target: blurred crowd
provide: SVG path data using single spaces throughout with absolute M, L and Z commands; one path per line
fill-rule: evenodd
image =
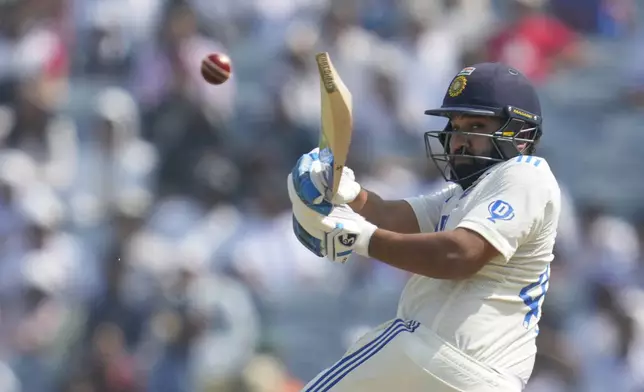
M 443 128 L 444 121 L 422 115 L 425 109 L 439 105 L 449 81 L 462 67 L 481 61 L 503 61 L 525 72 L 540 89 L 545 117 L 545 134 L 538 153 L 548 158 L 563 187 L 565 206 L 538 342 L 540 351 L 528 392 L 644 392 L 644 184 L 641 180 L 644 106 L 644 9 L 638 0 L 4 0 L 0 2 L 0 392 L 297 392 L 308 379 L 335 361 L 360 333 L 394 316 L 399 293 L 408 276 L 382 264 L 356 257 L 346 265 L 336 265 L 309 254 L 294 238 L 284 178 L 300 155 L 314 147 L 318 139 L 320 100 L 314 53 L 326 50 L 353 94 L 355 135 L 349 163 L 362 185 L 390 199 L 432 191 L 443 181 L 426 157 L 421 134 L 432 128 Z M 214 50 L 231 56 L 234 76 L 224 85 L 210 86 L 200 78 L 200 60 Z

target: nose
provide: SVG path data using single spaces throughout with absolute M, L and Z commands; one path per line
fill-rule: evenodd
M 450 153 L 454 154 L 455 153 L 464 147 L 468 145 L 469 141 L 467 136 L 459 132 L 453 132 L 450 136 L 450 140 L 449 145 L 450 149 Z

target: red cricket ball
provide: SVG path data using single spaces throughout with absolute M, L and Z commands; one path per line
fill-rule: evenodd
M 212 53 L 203 59 L 201 65 L 201 73 L 204 79 L 209 83 L 215 85 L 221 84 L 228 80 L 231 74 L 231 64 L 230 59 L 227 55 L 220 53 Z

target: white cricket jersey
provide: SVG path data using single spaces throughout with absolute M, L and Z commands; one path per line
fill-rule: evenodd
M 560 210 L 560 189 L 545 159 L 533 156 L 520 156 L 494 166 L 464 193 L 459 185 L 452 184 L 435 194 L 407 199 L 416 214 L 422 232 L 450 230 L 460 227 L 476 231 L 500 252 L 500 256 L 487 263 L 476 275 L 464 280 L 443 280 L 414 275 L 404 289 L 399 304 L 398 317 L 419 321 L 447 342 L 474 358 L 498 370 L 513 374 L 527 382 L 532 371 L 536 349 L 535 343 L 543 300 L 548 287 L 550 270 Z

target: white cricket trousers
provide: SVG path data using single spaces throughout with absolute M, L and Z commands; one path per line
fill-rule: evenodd
M 405 321 L 401 319 L 394 319 L 383 324 L 359 339 L 339 361 L 321 373 L 305 386 L 302 392 L 432 392 L 520 392 L 523 387 L 521 381 L 504 375 L 471 358 L 445 342 L 432 331 L 415 321 Z

